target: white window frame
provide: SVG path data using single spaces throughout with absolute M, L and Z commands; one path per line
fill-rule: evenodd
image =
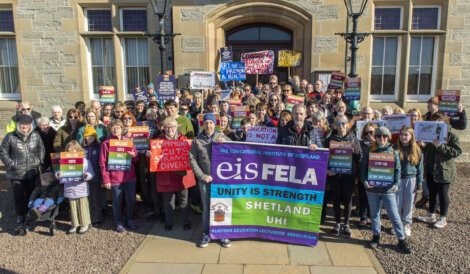
M 383 5 L 378 6 L 375 6 L 373 10 L 373 17 L 371 29 L 375 31 L 396 31 L 396 29 L 375 29 L 375 9 L 379 8 L 382 9 L 394 9 L 399 8 L 400 10 L 400 25 L 398 30 L 403 30 L 403 16 L 404 10 L 403 6 L 397 5 Z
M 128 7 L 124 8 L 120 8 L 119 11 L 119 25 L 120 29 L 118 29 L 122 32 L 126 32 L 123 30 L 123 10 L 143 10 L 147 12 L 147 8 L 143 7 Z M 148 31 L 148 15 L 147 18 L 147 24 L 146 31 Z M 133 31 L 132 31 L 130 32 L 135 32 Z M 125 31 L 127 32 L 129 31 Z
M 421 94 L 413 95 L 409 95 L 407 90 L 406 98 L 407 102 L 425 102 L 435 95 L 436 93 L 436 86 L 437 66 L 438 50 L 439 40 L 439 36 L 419 35 L 412 35 L 411 38 L 416 37 L 422 37 L 420 38 L 430 37 L 434 38 L 434 44 L 433 61 L 431 77 L 432 77 L 431 82 L 431 89 L 430 94 L 426 94 L 420 95 Z M 420 65 L 421 63 L 421 54 L 422 46 L 421 44 L 420 57 Z M 419 91 L 419 80 L 418 82 L 418 93 Z M 406 86 L 408 86 L 408 82 L 404 84 L 406 84 Z M 411 43 L 410 45 L 410 50 L 411 48 Z M 408 69 L 408 73 L 409 75 L 409 71 Z M 411 54 L 410 57 L 411 59 Z
M 93 85 L 93 75 L 91 53 L 91 42 L 90 44 L 91 39 L 111 39 L 112 41 L 112 37 L 88 37 L 86 38 L 87 54 L 86 58 L 87 60 L 87 72 L 89 76 L 88 82 L 89 90 L 89 95 L 91 99 L 99 99 L 100 95 L 93 92 L 95 87 Z M 116 66 L 115 64 L 114 72 L 116 78 Z M 116 51 L 114 49 L 114 60 L 116 56 Z M 116 85 L 115 88 L 116 90 Z
M 18 83 L 20 86 L 19 92 L 17 93 L 0 93 L 0 101 L 19 100 L 21 99 L 21 77 L 19 69 L 18 54 L 18 48 L 16 39 L 16 35 L 8 35 L 4 36 L 0 36 L 0 38 L 13 38 L 15 41 L 16 52 L 17 56 L 16 57 L 17 61 L 18 73 Z M 14 11 L 10 8 L 0 8 L 0 10 L 5 11 Z M 11 33 L 15 33 L 15 29 L 14 28 L 13 32 L 5 32 L 9 34 Z
M 90 32 L 97 32 L 95 31 L 91 31 L 89 30 L 88 13 L 89 10 L 110 10 L 112 12 L 111 8 L 85 8 L 85 31 Z M 112 18 L 112 17 L 111 18 L 111 26 L 113 29 Z M 112 32 L 112 30 L 108 32 Z M 112 15 L 111 13 L 111 17 Z
M 410 30 L 413 31 L 432 30 L 440 30 L 441 28 L 441 19 L 442 7 L 439 5 L 416 5 L 418 6 L 413 6 L 413 8 L 411 10 L 411 23 Z M 437 28 L 435 29 L 413 29 L 413 9 L 418 9 L 421 8 L 437 8 L 438 10 L 438 17 Z
M 370 91 L 370 98 L 371 102 L 396 102 L 398 99 L 399 88 L 400 78 L 401 57 L 402 45 L 402 37 L 400 36 L 382 35 L 378 35 L 373 37 L 374 38 L 397 38 L 397 54 L 396 58 L 397 58 L 396 70 L 395 87 L 394 94 L 392 95 L 382 95 L 372 94 Z M 369 80 L 369 86 L 371 86 L 372 82 L 372 70 L 373 66 L 371 61 L 371 68 Z M 373 44 L 372 42 L 371 60 L 372 60 L 373 56 Z M 385 49 L 383 54 L 385 55 Z
M 122 73 L 122 77 L 124 84 L 124 92 L 126 100 L 133 100 L 133 96 L 130 90 L 128 90 L 127 83 L 127 68 L 126 59 L 127 61 L 126 54 L 126 39 L 145 39 L 141 37 L 124 37 L 119 41 L 121 41 L 122 55 L 123 53 L 122 60 L 122 66 L 123 68 Z M 150 72 L 151 70 L 151 63 L 149 59 L 149 67 L 148 65 L 149 71 L 149 78 L 150 82 L 152 80 Z M 150 56 L 150 46 L 148 45 L 149 41 L 147 38 L 147 48 L 148 56 Z

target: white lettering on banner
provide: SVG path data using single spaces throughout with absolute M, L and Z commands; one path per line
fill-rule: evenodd
M 298 215 L 302 214 L 303 215 L 307 215 L 311 214 L 311 210 L 309 207 L 297 206 L 286 205 L 282 205 L 278 203 L 270 202 L 248 201 L 246 203 L 246 209 L 252 209 L 267 210 L 280 212 L 291 213 Z

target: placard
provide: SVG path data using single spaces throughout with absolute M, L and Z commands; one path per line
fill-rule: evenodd
M 232 47 L 230 46 L 228 47 L 220 48 L 220 57 L 221 63 L 224 62 L 233 62 L 233 54 Z
M 132 158 L 127 152 L 132 151 L 134 146 L 132 140 L 126 140 L 110 139 L 110 142 L 108 158 L 108 170 L 121 171 L 125 171 L 130 170 Z
M 203 118 L 205 114 L 204 113 L 202 114 L 198 114 L 197 118 L 199 126 L 199 132 L 202 132 L 203 128 Z M 216 131 L 221 131 L 220 122 L 220 114 L 214 114 L 214 115 L 216 118 Z
M 343 86 L 345 78 L 345 74 L 341 72 L 332 72 L 330 80 L 328 87 L 328 89 L 343 89 Z
M 414 125 L 414 129 L 416 141 L 429 142 L 430 144 L 434 140 L 439 140 L 439 143 L 446 143 L 448 136 L 448 124 L 444 122 L 440 121 L 416 121 Z
M 438 94 L 439 102 L 439 111 L 443 112 L 450 116 L 455 116 L 458 112 L 458 107 L 460 103 L 460 95 L 461 91 L 459 90 L 439 90 Z
M 212 147 L 211 175 L 213 179 L 211 184 L 210 203 L 210 222 L 209 231 L 211 239 L 259 238 L 289 243 L 312 246 L 316 246 L 319 236 L 321 215 L 326 177 L 326 170 L 329 152 L 326 148 L 313 151 L 306 148 L 261 144 L 252 144 L 236 142 L 214 143 Z
M 156 81 L 156 90 L 157 96 L 159 101 L 163 101 L 174 100 L 176 96 L 176 80 L 175 76 L 164 74 L 166 75 L 161 75 L 157 76 Z
M 275 56 L 274 55 L 274 51 L 270 50 L 261 51 L 248 53 L 241 53 L 241 62 L 245 63 L 246 67 L 246 74 L 273 74 L 274 60 Z
M 148 125 L 144 125 L 142 126 L 136 126 L 128 128 L 127 132 L 131 135 L 132 140 L 138 152 L 144 152 L 148 150 L 149 150 L 149 142 L 150 130 Z
M 189 153 L 191 148 L 192 140 L 151 140 L 150 151 L 151 151 L 150 162 L 150 171 L 155 172 L 176 171 L 191 170 L 190 162 L 189 157 Z
M 408 115 L 404 114 L 397 114 L 393 115 L 387 115 L 382 117 L 382 120 L 386 122 L 386 127 L 389 129 L 392 134 L 396 134 L 400 133 L 400 132 L 403 127 L 403 126 L 410 127 L 411 125 L 410 117 Z
M 305 100 L 305 97 L 301 96 L 294 95 L 290 95 L 289 97 L 288 95 L 286 106 L 285 106 L 287 111 L 288 110 L 292 112 L 294 105 L 299 104 L 303 104 Z
M 369 186 L 374 187 L 389 187 L 393 184 L 394 180 L 395 160 L 395 154 L 391 153 L 369 153 L 368 172 L 368 176 L 367 178 Z
M 247 105 L 243 105 L 237 106 L 231 105 L 230 107 L 232 118 L 231 128 L 234 129 L 239 129 L 241 126 L 241 120 L 246 117 L 249 117 L 250 115 L 250 107 Z
M 345 84 L 345 91 L 343 96 L 347 101 L 360 100 L 361 94 L 361 77 L 351 78 L 347 77 Z
M 338 174 L 352 174 L 352 169 L 353 151 L 351 142 L 340 142 L 330 141 L 330 154 L 328 166 L 329 170 L 330 170 Z
M 114 86 L 100 86 L 99 89 L 100 99 L 100 103 L 103 104 L 110 103 L 114 104 L 115 102 L 115 93 Z
M 220 93 L 220 100 L 218 101 L 228 101 L 230 100 L 230 96 L 232 92 L 233 91 L 229 89 L 227 90 L 221 90 Z
M 222 62 L 220 65 L 220 81 L 241 81 L 246 80 L 246 78 L 245 63 L 241 62 Z
M 247 132 L 247 136 L 246 141 L 249 142 L 260 143 L 275 144 L 277 139 L 278 133 L 278 128 L 273 127 L 257 126 L 252 126 Z
M 213 72 L 193 71 L 192 71 L 190 75 L 190 88 L 193 89 L 213 89 L 215 86 L 215 73 Z
M 362 133 L 363 129 L 366 125 L 370 123 L 375 124 L 378 126 L 376 127 L 386 126 L 386 122 L 382 120 L 372 120 L 368 121 L 362 120 L 357 120 L 356 123 L 356 135 L 359 140 L 362 140 Z
M 297 67 L 301 65 L 302 56 L 302 52 L 301 51 L 283 50 L 279 50 L 278 53 L 278 67 Z
M 147 103 L 148 99 L 148 94 L 146 89 L 144 88 L 146 87 L 137 87 L 132 90 L 132 94 L 134 99 L 134 101 L 139 101 L 139 100 L 143 101 Z
M 83 164 L 84 158 L 84 152 L 61 152 L 60 155 L 60 183 L 65 183 L 78 182 L 83 181 L 84 163 Z

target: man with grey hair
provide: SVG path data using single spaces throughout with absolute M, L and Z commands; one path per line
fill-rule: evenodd
M 54 105 L 53 107 L 52 105 L 52 115 L 50 119 L 50 126 L 56 131 L 61 127 L 64 125 L 65 125 L 66 119 L 63 118 L 63 112 L 62 107 L 58 105 Z
M 99 100 L 92 100 L 91 103 L 91 107 L 95 112 L 96 113 L 99 115 L 101 115 L 101 104 Z
M 278 144 L 309 147 L 316 150 L 317 146 L 311 146 L 310 136 L 310 132 L 314 129 L 312 124 L 306 120 L 307 114 L 306 110 L 306 106 L 302 104 L 297 104 L 293 106 L 292 114 L 293 120 L 288 122 L 286 125 L 280 128 L 278 136 L 276 143 Z
M 33 121 L 32 124 L 32 128 L 35 129 L 36 125 L 34 121 L 42 115 L 40 113 L 33 110 L 33 107 L 29 102 L 25 101 L 21 101 L 23 102 L 17 104 L 16 109 L 16 114 L 12 116 L 10 123 L 7 125 L 6 132 L 7 133 L 16 131 L 17 127 L 17 125 L 18 117 L 23 114 L 31 116 Z

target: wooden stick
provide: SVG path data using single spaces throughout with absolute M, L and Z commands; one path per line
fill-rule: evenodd
M 288 70 L 288 78 L 292 77 L 291 76 L 291 68 L 289 65 Z
M 259 75 L 257 72 L 256 77 L 256 87 L 258 85 L 259 79 Z

